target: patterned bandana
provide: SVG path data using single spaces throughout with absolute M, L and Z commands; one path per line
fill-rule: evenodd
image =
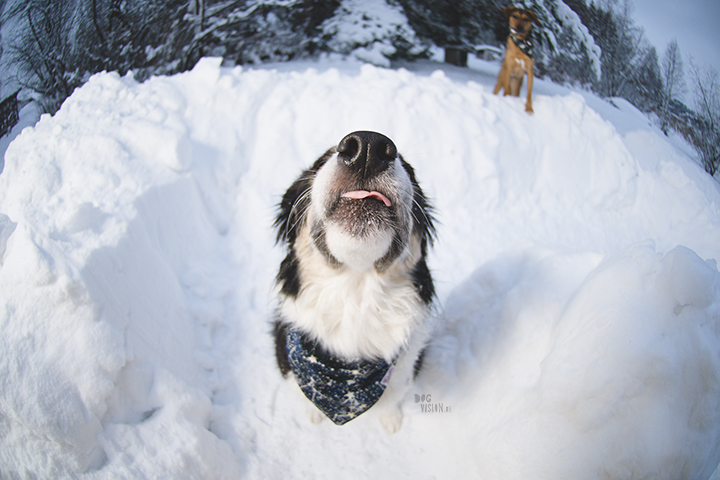
M 533 45 L 529 37 L 524 40 L 518 39 L 515 35 L 511 34 L 510 36 L 512 39 L 514 44 L 525 54 L 532 60 L 534 53 L 533 49 Z
M 303 393 L 311 401 L 329 418 L 337 425 L 342 425 L 362 414 L 375 404 L 384 392 L 394 367 L 383 360 L 373 361 L 360 360 L 355 362 L 348 362 L 331 355 L 316 343 L 308 340 L 296 329 L 288 327 L 286 347 L 290 366 Z

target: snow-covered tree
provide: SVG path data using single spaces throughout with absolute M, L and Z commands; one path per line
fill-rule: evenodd
M 240 63 L 258 63 L 266 61 L 285 61 L 315 53 L 320 49 L 321 23 L 332 15 L 340 4 L 339 0 L 251 0 L 239 1 L 217 0 L 213 1 L 203 0 L 201 4 L 193 8 L 188 18 L 194 23 L 194 36 L 188 48 L 197 57 L 208 54 L 222 56 Z
M 557 82 L 563 83 L 567 82 L 583 84 L 589 84 L 601 76 L 602 67 L 601 56 L 601 50 L 593 37 L 576 12 L 561 0 L 526 0 L 519 5 L 532 11 L 537 15 L 540 25 L 533 27 L 535 32 L 537 57 L 536 62 L 540 75 L 544 73 Z
M 661 121 L 661 127 L 666 136 L 670 125 L 671 109 L 671 104 L 678 96 L 683 94 L 686 88 L 685 84 L 682 58 L 677 40 L 675 37 L 668 45 L 663 58 L 662 65 L 663 92 L 662 97 L 662 102 L 659 114 Z
M 649 44 L 641 28 L 634 24 L 632 17 L 632 4 L 627 0 L 598 0 L 587 3 L 583 0 L 564 0 L 568 5 L 577 13 L 593 37 L 600 50 L 601 74 L 591 86 L 594 91 L 605 97 L 623 97 L 644 111 L 656 110 L 660 98 L 658 94 L 661 86 L 659 65 L 655 49 Z
M 398 0 L 402 6 L 410 24 L 421 37 L 430 41 L 439 47 L 450 46 L 472 46 L 479 43 L 499 44 L 507 34 L 507 28 L 500 34 L 495 31 L 499 26 L 502 30 L 503 19 L 502 8 L 508 4 L 497 0 Z
M 622 5 L 609 4 L 605 9 L 598 9 L 599 16 L 602 26 L 598 30 L 602 47 L 602 54 L 603 74 L 600 80 L 600 93 L 609 97 L 622 96 L 625 86 L 632 76 L 633 71 L 642 55 L 641 46 L 643 32 L 632 21 L 632 9 L 629 0 L 625 0 Z
M 641 50 L 641 55 L 638 59 L 622 97 L 625 98 L 642 111 L 647 112 L 651 112 L 655 111 L 660 107 L 662 95 L 662 75 L 660 70 L 658 57 L 655 47 L 646 44 Z
M 708 173 L 714 176 L 720 167 L 720 78 L 717 71 L 711 67 L 700 68 L 690 60 L 690 76 L 693 88 L 695 108 L 697 116 L 697 124 L 695 128 L 695 145 L 700 155 L 703 166 Z
M 7 6 L 3 16 L 5 21 L 12 19 L 18 23 L 17 31 L 21 32 L 10 46 L 9 54 L 18 71 L 20 85 L 31 90 L 46 111 L 54 112 L 60 104 L 78 86 L 84 81 L 84 70 L 77 65 L 84 60 L 81 55 L 70 42 L 77 37 L 77 18 L 79 9 L 77 4 L 65 4 L 48 0 L 30 0 L 16 2 Z
M 322 35 L 326 42 L 325 46 L 329 51 L 354 57 L 360 60 L 382 66 L 389 66 L 391 60 L 399 58 L 408 59 L 420 56 L 425 52 L 422 43 L 408 22 L 401 7 L 385 0 L 343 0 L 332 18 L 327 19 L 321 26 Z
M 11 48 L 12 61 L 22 78 L 22 84 L 34 93 L 45 111 L 54 112 L 66 98 L 93 73 L 104 70 L 114 70 L 123 74 L 133 69 L 137 78 L 142 79 L 152 74 L 171 74 L 192 68 L 198 59 L 205 55 L 217 55 L 242 63 L 289 60 L 317 53 L 322 47 L 320 26 L 339 6 L 340 0 L 77 0 L 65 2 L 50 0 L 10 0 L 3 12 L 3 21 L 17 23 L 20 34 Z

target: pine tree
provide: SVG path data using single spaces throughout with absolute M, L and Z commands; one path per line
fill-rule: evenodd
M 623 96 L 639 109 L 645 112 L 652 112 L 657 110 L 661 104 L 661 95 L 663 84 L 657 53 L 655 48 L 648 45 L 641 49 L 642 56 L 638 60 Z
M 383 66 L 390 66 L 390 61 L 396 59 L 412 59 L 421 56 L 425 53 L 422 43 L 408 23 L 401 7 L 393 5 L 383 0 L 343 0 L 333 17 L 325 21 L 321 27 L 327 50 L 345 55 L 349 55 L 364 61 Z
M 663 132 L 668 135 L 669 126 L 672 122 L 672 114 L 671 107 L 672 103 L 676 98 L 684 93 L 686 88 L 684 79 L 683 64 L 682 58 L 678 44 L 677 39 L 673 39 L 668 45 L 662 63 L 662 77 L 663 81 L 662 100 L 659 115 Z
M 495 35 L 490 33 L 493 29 L 492 25 L 497 25 L 503 18 L 501 11 L 504 3 L 488 0 L 399 0 L 412 28 L 422 37 L 441 47 L 450 46 L 464 46 L 471 47 L 477 43 L 496 43 Z

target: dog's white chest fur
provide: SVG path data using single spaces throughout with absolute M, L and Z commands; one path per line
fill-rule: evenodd
M 387 271 L 382 274 L 371 268 L 360 272 L 348 266 L 334 267 L 328 266 L 318 251 L 314 248 L 308 234 L 298 241 L 298 248 L 302 251 L 300 268 L 303 279 L 303 287 L 297 298 L 285 298 L 281 307 L 282 315 L 316 339 L 321 339 L 326 348 L 348 359 L 378 357 L 390 362 L 407 343 L 412 330 L 420 325 L 425 318 L 426 308 L 418 302 L 417 294 L 402 265 L 411 253 L 407 252 Z

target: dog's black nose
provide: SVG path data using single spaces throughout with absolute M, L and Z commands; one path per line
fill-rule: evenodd
M 387 137 L 379 133 L 368 131 L 358 131 L 349 134 L 340 141 L 337 147 L 338 158 L 341 163 L 360 174 L 364 178 L 370 178 L 386 169 L 394 161 L 397 156 L 397 149 L 393 142 Z

